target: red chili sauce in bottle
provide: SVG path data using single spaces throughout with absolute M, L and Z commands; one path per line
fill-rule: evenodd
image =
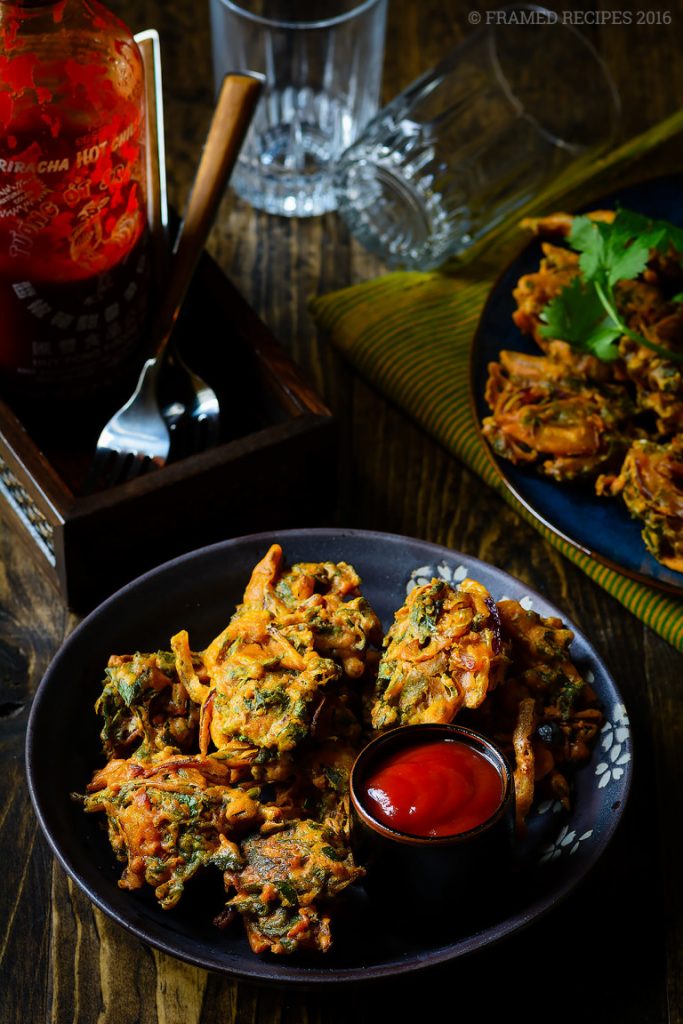
M 80 398 L 106 388 L 129 361 L 135 361 L 147 313 L 149 286 L 145 181 L 143 68 L 140 53 L 127 27 L 94 0 L 42 0 L 0 0 L 0 351 L 0 387 L 5 398 L 23 394 L 39 400 Z
M 481 825 L 493 815 L 501 804 L 504 790 L 502 777 L 496 767 L 482 754 L 468 744 L 452 740 L 440 740 L 407 747 L 391 755 L 369 775 L 364 784 L 363 803 L 370 814 L 379 822 L 397 831 L 420 837 L 440 837 L 460 834 Z

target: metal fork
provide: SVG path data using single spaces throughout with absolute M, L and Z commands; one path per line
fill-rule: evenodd
M 136 34 L 135 40 L 141 53 L 144 71 L 146 108 L 147 211 L 153 250 L 152 255 L 156 289 L 161 293 L 163 281 L 168 277 L 169 243 L 169 221 L 167 200 L 163 92 L 159 36 L 157 30 L 149 29 Z M 174 331 L 164 357 L 161 392 L 166 401 L 161 410 L 170 434 L 170 457 L 178 459 L 214 446 L 219 441 L 221 424 L 218 398 L 206 382 L 188 367 L 177 349 L 177 335 Z
M 170 433 L 158 403 L 157 386 L 164 354 L 179 314 L 180 309 L 250 122 L 263 85 L 264 77 L 256 74 L 229 74 L 223 81 L 172 258 L 168 285 L 158 322 L 156 352 L 145 362 L 134 394 L 105 426 L 100 435 L 86 485 L 86 491 L 107 487 L 130 480 L 151 469 L 165 465 L 170 451 Z
M 170 396 L 170 400 L 162 404 L 161 411 L 170 435 L 171 452 L 175 460 L 212 447 L 219 442 L 221 425 L 218 400 L 214 391 L 185 363 L 176 346 L 171 343 L 164 362 L 161 394 Z

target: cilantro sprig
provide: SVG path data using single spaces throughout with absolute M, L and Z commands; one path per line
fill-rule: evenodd
M 654 220 L 632 211 L 619 209 L 612 223 L 594 221 L 585 216 L 575 217 L 568 238 L 570 247 L 580 253 L 579 264 L 581 275 L 576 277 L 546 306 L 541 315 L 544 325 L 539 329 L 542 336 L 566 341 L 579 350 L 593 354 L 603 361 L 612 361 L 619 357 L 618 341 L 623 335 L 669 360 L 683 362 L 683 354 L 661 346 L 628 327 L 618 309 L 615 292 L 617 282 L 636 279 L 645 269 L 653 250 L 665 255 L 673 249 L 683 254 L 683 229 L 661 220 Z M 673 298 L 674 303 L 683 301 L 682 293 Z

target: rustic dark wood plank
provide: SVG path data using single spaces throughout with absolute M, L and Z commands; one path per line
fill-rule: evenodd
M 648 631 L 645 636 L 643 657 L 638 674 L 647 687 L 653 752 L 652 774 L 648 778 L 649 799 L 656 803 L 659 821 L 658 852 L 664 886 L 663 901 L 665 911 L 662 929 L 666 937 L 667 957 L 667 992 L 672 1022 L 683 1018 L 683 896 L 680 883 L 680 842 L 676 806 L 680 806 L 680 785 L 683 778 L 683 703 L 680 692 L 683 675 L 680 658 Z
M 3 924 L 0 942 L 0 984 L 2 1016 L 9 1021 L 46 1019 L 50 1003 L 50 891 L 51 857 L 32 811 L 26 785 L 23 758 L 24 739 L 31 699 L 37 683 L 68 627 L 68 617 L 48 580 L 32 569 L 21 544 L 17 543 L 0 520 L 0 862 L 3 876 L 0 888 L 0 920 Z

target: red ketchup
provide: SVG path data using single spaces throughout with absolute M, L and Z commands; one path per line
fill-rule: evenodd
M 420 837 L 440 837 L 460 834 L 481 825 L 495 813 L 503 800 L 503 781 L 497 769 L 484 755 L 465 743 L 451 740 L 441 740 L 407 747 L 388 757 L 364 782 L 363 804 L 378 822 L 398 831 Z

